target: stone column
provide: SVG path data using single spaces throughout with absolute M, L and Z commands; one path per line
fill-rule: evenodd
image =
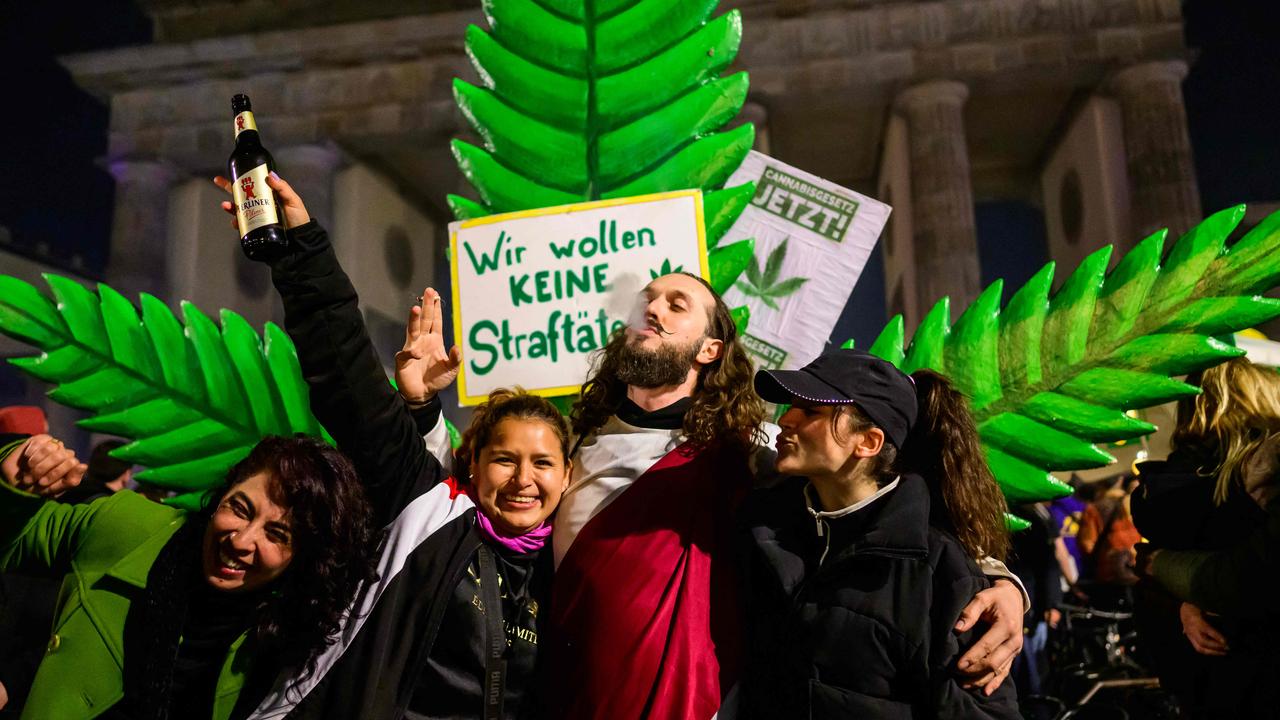
M 1189 69 L 1184 61 L 1146 62 L 1123 69 L 1108 80 L 1105 90 L 1119 102 L 1122 114 L 1127 172 L 1130 184 L 1132 229 L 1129 242 L 1133 244 L 1160 228 L 1168 227 L 1174 239 L 1199 221 L 1202 216 L 1181 85 Z
M 108 162 L 108 169 L 116 181 L 110 253 L 106 273 L 109 284 L 136 303 L 138 292 L 147 292 L 167 301 L 169 286 L 167 253 L 169 244 L 168 221 L 169 191 L 178 175 L 174 167 L 167 162 L 151 159 L 122 159 Z
M 332 229 L 334 221 L 333 210 L 333 200 L 334 180 L 337 172 L 344 164 L 342 153 L 334 147 L 326 143 L 288 146 L 272 151 L 279 173 L 301 197 L 310 215 L 328 229 Z
M 967 86 L 956 81 L 930 81 L 906 89 L 895 98 L 895 108 L 907 121 L 910 170 L 911 220 L 919 306 L 923 314 L 944 296 L 949 296 L 956 315 L 976 297 L 980 289 L 980 275 L 969 161 L 963 119 L 963 106 L 968 96 Z

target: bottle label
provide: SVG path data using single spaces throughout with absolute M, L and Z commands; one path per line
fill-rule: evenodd
M 252 111 L 245 111 L 236 115 L 234 120 L 235 128 L 235 137 L 238 137 L 240 133 L 246 130 L 257 130 Z
M 267 183 L 269 170 L 267 164 L 263 163 L 240 175 L 233 182 L 233 193 L 236 206 L 239 229 L 242 237 L 255 229 L 268 225 L 281 223 L 275 195 Z

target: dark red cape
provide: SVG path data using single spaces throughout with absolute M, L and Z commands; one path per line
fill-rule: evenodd
M 584 526 L 569 549 L 555 575 L 543 690 L 554 719 L 598 719 L 708 720 L 718 712 L 722 696 L 737 682 L 743 643 L 739 603 L 733 515 L 751 480 L 744 453 L 725 450 L 692 451 L 684 444 L 661 459 Z

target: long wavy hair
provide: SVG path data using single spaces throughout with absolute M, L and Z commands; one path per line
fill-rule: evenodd
M 754 367 L 738 339 L 736 327 L 728 307 L 705 280 L 689 273 L 682 273 L 700 282 L 714 298 L 714 308 L 709 310 L 707 336 L 722 342 L 721 357 L 700 369 L 690 408 L 684 416 L 683 431 L 687 442 L 695 448 L 706 448 L 719 444 L 746 447 L 762 439 L 761 425 L 765 417 L 764 404 L 753 389 Z M 624 327 L 615 332 L 601 353 L 596 357 L 592 374 L 583 386 L 580 398 L 571 412 L 572 430 L 580 437 L 586 437 L 598 430 L 619 408 L 627 395 L 627 385 L 618 379 L 619 350 L 628 341 Z
M 505 419 L 536 420 L 546 423 L 556 435 L 565 463 L 569 462 L 570 442 L 569 424 L 555 406 L 545 398 L 533 395 L 517 387 L 513 389 L 499 388 L 492 391 L 485 402 L 475 408 L 469 425 L 462 434 L 460 443 L 454 452 L 457 477 L 465 481 L 470 478 L 472 464 L 478 459 L 480 450 L 488 444 L 497 425 Z
M 916 383 L 918 419 L 898 458 L 902 469 L 919 474 L 925 479 L 933 499 L 932 523 L 953 533 L 973 559 L 989 556 L 1003 561 L 1010 547 L 1004 517 L 1007 507 L 1003 494 L 988 466 L 975 423 L 966 398 L 944 376 L 929 370 L 918 370 L 910 376 Z
M 273 502 L 288 510 L 294 556 L 283 574 L 273 582 L 259 607 L 251 635 L 258 644 L 258 651 L 272 656 L 283 666 L 300 668 L 303 679 L 312 673 L 320 653 L 334 642 L 344 613 L 360 584 L 375 580 L 378 543 L 371 507 L 353 465 L 340 451 L 316 439 L 269 436 L 258 443 L 246 458 L 231 468 L 222 487 L 214 489 L 199 518 L 206 525 L 227 493 L 252 476 L 264 472 L 270 476 L 269 493 Z
M 1182 399 L 1178 404 L 1176 426 L 1171 439 L 1172 449 L 1186 452 L 1207 463 L 1196 470 L 1204 475 L 1216 477 L 1213 501 L 1220 505 L 1226 500 L 1232 483 L 1241 483 L 1242 469 L 1262 443 L 1280 431 L 1280 372 L 1254 364 L 1245 358 L 1234 358 L 1200 373 L 1199 383 L 1202 392 L 1195 397 Z

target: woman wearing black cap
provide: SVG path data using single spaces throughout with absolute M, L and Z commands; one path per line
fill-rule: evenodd
M 766 401 L 792 405 L 779 421 L 777 470 L 790 478 L 750 498 L 744 512 L 750 546 L 746 555 L 751 653 L 743 684 L 746 715 L 763 718 L 811 718 L 1020 717 L 1011 684 L 1005 683 L 991 694 L 966 691 L 953 673 L 955 662 L 977 634 L 954 630 L 964 603 L 989 583 L 972 558 L 1004 555 L 1003 498 L 984 461 L 975 426 L 960 394 L 942 377 L 926 370 L 909 377 L 887 362 L 861 351 L 841 350 L 823 356 L 799 371 L 762 371 L 756 374 L 756 389 Z

